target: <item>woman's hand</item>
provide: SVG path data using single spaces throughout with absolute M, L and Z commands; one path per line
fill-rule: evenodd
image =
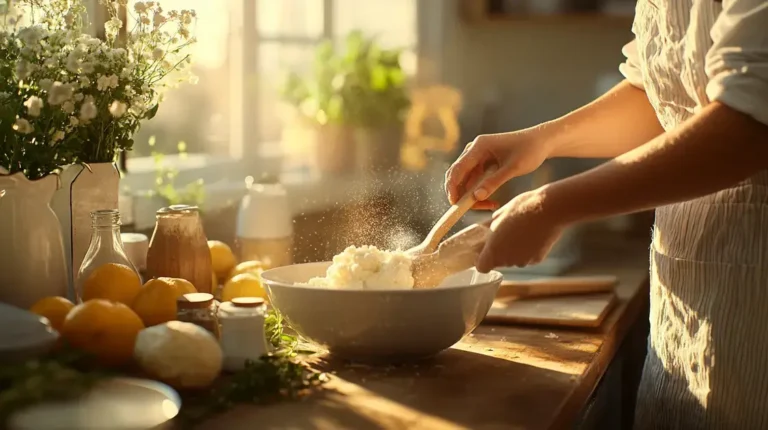
M 485 200 L 503 184 L 513 178 L 527 174 L 538 168 L 548 158 L 550 150 L 538 136 L 535 128 L 516 132 L 488 135 L 480 135 L 472 142 L 468 144 L 458 159 L 446 172 L 445 189 L 451 204 L 455 204 L 472 184 L 473 186 L 483 174 L 486 167 L 491 164 L 498 166 L 498 171 L 484 181 L 475 192 L 478 202 L 473 209 L 496 209 L 499 205 L 495 202 Z
M 560 236 L 566 225 L 556 213 L 552 214 L 544 208 L 544 193 L 543 188 L 535 190 L 518 195 L 504 206 L 495 212 L 490 226 L 492 231 L 478 259 L 476 267 L 479 272 L 486 273 L 496 267 L 514 266 L 521 267 L 542 262 Z

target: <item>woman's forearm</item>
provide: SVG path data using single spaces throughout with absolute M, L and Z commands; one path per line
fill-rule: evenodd
M 561 157 L 586 158 L 612 158 L 625 153 L 649 141 L 664 132 L 658 121 L 656 114 L 647 98 L 645 92 L 624 81 L 591 103 L 558 119 L 543 124 L 537 127 L 537 133 L 545 144 L 550 146 L 550 158 Z
M 768 167 L 768 127 L 752 118 L 716 101 L 673 131 L 663 134 L 650 142 L 592 170 L 548 185 L 540 189 L 544 211 L 566 224 L 592 220 L 604 217 L 650 209 L 707 195 L 733 185 Z

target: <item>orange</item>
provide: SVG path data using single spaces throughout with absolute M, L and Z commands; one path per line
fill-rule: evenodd
M 236 258 L 233 252 L 229 246 L 221 241 L 209 240 L 208 245 L 211 256 L 212 264 L 212 269 L 219 279 L 227 276 L 237 264 Z
M 258 275 L 261 273 L 264 267 L 262 262 L 254 260 L 250 261 L 246 261 L 239 264 L 231 271 L 226 279 L 227 280 L 231 279 L 240 274 L 247 273 L 252 273 Z
M 132 308 L 141 319 L 146 326 L 150 326 L 159 324 L 176 319 L 177 309 L 176 300 L 185 294 L 198 292 L 190 282 L 179 278 L 170 278 L 162 277 L 150 280 L 144 285 L 134 301 Z
M 94 299 L 104 299 L 122 303 L 126 305 L 130 306 L 141 289 L 141 281 L 137 273 L 132 269 L 125 265 L 112 263 L 107 263 L 95 269 L 88 277 L 83 284 L 82 291 L 82 298 L 83 302 Z
M 124 304 L 101 299 L 92 299 L 74 307 L 64 321 L 61 332 L 62 336 L 71 346 L 93 355 L 104 365 L 117 366 L 126 364 L 131 360 L 137 335 L 145 327 L 141 319 L 137 314 Z
M 245 273 L 236 276 L 229 280 L 224 286 L 221 293 L 221 302 L 230 301 L 234 298 L 245 297 L 260 297 L 266 300 L 269 300 L 267 294 L 258 275 L 249 273 Z
M 33 313 L 47 318 L 51 327 L 58 331 L 60 331 L 67 314 L 76 306 L 70 301 L 64 297 L 52 296 L 49 297 L 45 297 L 36 302 L 29 310 Z

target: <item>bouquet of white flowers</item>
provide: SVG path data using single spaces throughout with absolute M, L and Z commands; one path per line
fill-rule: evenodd
M 156 113 L 165 90 L 182 82 L 195 81 L 190 72 L 191 59 L 185 48 L 196 41 L 190 34 L 196 16 L 193 10 L 164 11 L 156 1 L 136 2 L 129 11 L 135 23 L 122 38 L 117 36 L 125 24 L 119 19 L 121 8 L 127 8 L 127 0 L 109 1 L 99 0 L 112 17 L 105 25 L 106 40 L 102 40 L 85 34 L 86 10 L 81 0 L 21 0 L 14 12 L 7 12 L 4 17 L 6 30 L 0 30 L 0 165 L 12 172 L 22 172 L 30 179 L 42 177 L 66 164 L 113 162 L 120 151 L 132 149 L 134 135 L 142 120 L 151 119 Z

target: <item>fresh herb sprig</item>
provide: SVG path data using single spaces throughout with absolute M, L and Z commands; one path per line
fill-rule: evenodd
M 284 356 L 291 356 L 295 355 L 295 350 L 298 344 L 298 339 L 296 336 L 286 333 L 284 326 L 284 322 L 281 314 L 272 307 L 268 312 L 265 321 L 265 330 L 268 340 L 275 351 L 275 355 Z
M 224 379 L 209 392 L 201 394 L 192 394 L 182 395 L 182 408 L 177 420 L 183 426 L 198 422 L 215 414 L 223 412 L 238 404 L 263 404 L 272 402 L 282 399 L 295 399 L 307 393 L 312 389 L 324 383 L 327 379 L 326 375 L 313 370 L 303 363 L 292 360 L 285 356 L 267 355 L 256 361 L 247 361 L 245 368 Z

